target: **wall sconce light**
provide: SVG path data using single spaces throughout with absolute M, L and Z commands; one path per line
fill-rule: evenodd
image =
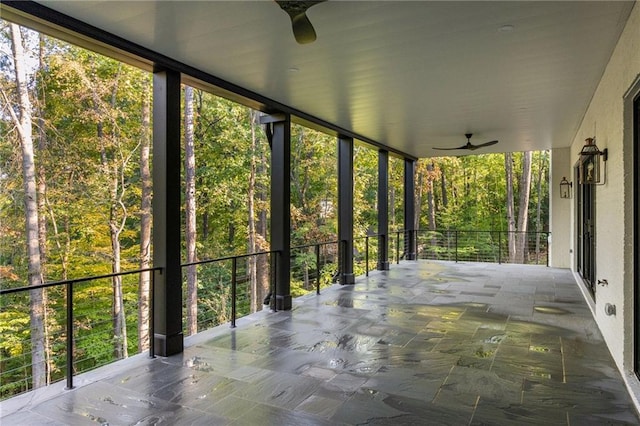
M 604 149 L 604 151 L 600 151 L 595 142 L 595 138 L 587 138 L 585 144 L 580 153 L 580 165 L 579 172 L 581 184 L 604 184 L 606 176 L 606 163 L 608 156 L 608 149 Z M 600 164 L 605 161 L 604 167 Z
M 571 198 L 571 196 L 572 182 L 567 181 L 566 177 L 563 177 L 560 183 L 560 198 L 564 198 L 566 199 Z

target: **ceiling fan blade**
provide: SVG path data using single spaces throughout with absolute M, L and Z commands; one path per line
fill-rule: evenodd
M 292 24 L 292 28 L 294 36 L 296 40 L 299 44 L 307 44 L 312 42 L 316 40 L 316 33 L 313 26 L 305 13 L 291 18 Z
M 497 144 L 498 142 L 498 140 L 494 140 L 482 144 L 476 145 L 471 145 L 474 147 L 471 149 L 476 149 L 485 147 Z
M 493 145 L 498 143 L 498 140 L 495 140 L 484 143 L 483 144 L 475 145 L 470 142 L 470 138 L 472 137 L 472 133 L 466 133 L 465 136 L 467 139 L 467 143 L 464 145 L 460 147 L 454 148 L 439 148 L 435 147 L 432 149 L 439 150 L 460 150 L 465 149 L 473 151 L 479 148 L 481 148 Z
M 313 26 L 305 13 L 310 7 L 327 0 L 304 0 L 300 1 L 280 0 L 275 0 L 282 10 L 284 10 L 289 16 L 291 20 L 293 33 L 296 40 L 299 44 L 305 44 L 310 43 L 316 40 L 316 33 Z
M 464 145 L 464 146 L 453 148 L 443 148 L 435 147 L 432 149 L 439 150 L 455 150 L 466 149 L 470 149 L 468 145 Z

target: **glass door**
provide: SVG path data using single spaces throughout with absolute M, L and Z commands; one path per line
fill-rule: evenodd
M 595 268 L 595 185 L 590 185 L 580 184 L 580 175 L 581 167 L 576 168 L 578 186 L 577 189 L 577 226 L 578 244 L 577 269 L 595 301 L 596 285 Z

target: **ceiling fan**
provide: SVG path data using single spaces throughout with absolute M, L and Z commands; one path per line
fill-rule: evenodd
M 481 148 L 490 146 L 498 143 L 498 140 L 495 140 L 480 144 L 476 145 L 473 144 L 469 141 L 473 134 L 471 133 L 466 133 L 465 136 L 467 139 L 467 143 L 463 146 L 452 148 L 441 148 L 435 147 L 432 149 L 439 150 L 457 150 L 466 149 L 472 151 Z
M 274 0 L 289 16 L 291 20 L 293 33 L 296 40 L 299 44 L 307 44 L 316 40 L 316 34 L 313 26 L 305 13 L 310 7 L 327 0 L 300 0 L 296 1 L 292 0 Z

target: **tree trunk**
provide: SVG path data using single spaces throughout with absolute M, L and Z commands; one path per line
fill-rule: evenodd
M 517 227 L 518 233 L 516 253 L 517 251 L 517 261 L 524 264 L 527 260 L 528 244 L 528 238 L 527 234 L 528 226 L 528 211 L 530 195 L 531 177 L 531 168 L 532 152 L 528 151 L 523 154 L 522 176 L 521 174 L 519 189 L 519 202 Z
M 46 168 L 41 160 L 37 167 L 38 200 L 39 236 L 40 253 L 41 259 L 42 275 L 43 281 L 47 279 L 46 274 L 47 254 L 47 227 L 46 214 L 47 210 L 46 201 Z M 47 139 L 45 129 L 44 110 L 45 112 L 45 91 L 42 86 L 41 75 L 44 69 L 44 35 L 40 33 L 39 38 L 38 66 L 37 91 L 38 100 L 37 105 L 38 150 L 41 159 L 44 155 L 47 148 Z
M 390 184 L 389 193 L 389 203 L 390 228 L 391 232 L 399 231 L 396 229 L 396 225 L 395 218 L 396 217 L 395 210 L 395 188 L 391 185 Z
M 141 134 L 140 165 L 141 193 L 140 224 L 140 269 L 148 269 L 151 264 L 151 232 L 152 218 L 151 214 L 152 198 L 152 178 L 150 168 L 151 128 L 150 119 L 150 87 L 149 80 L 145 79 L 143 89 Z M 151 272 L 142 272 L 139 277 L 138 300 L 138 351 L 141 352 L 149 348 L 150 316 L 150 286 Z
M 127 332 L 126 327 L 124 302 L 122 286 L 122 276 L 117 276 L 113 278 L 113 322 L 115 343 L 114 348 L 114 355 L 116 359 L 128 358 Z M 121 272 L 121 247 L 118 230 L 114 228 L 112 223 L 111 228 L 111 241 L 113 254 L 112 265 L 112 269 L 113 273 L 117 273 Z
M 46 218 L 48 209 L 47 204 L 47 188 L 46 167 L 42 159 L 37 166 L 38 199 L 39 244 L 42 279 L 44 283 L 47 279 L 46 268 L 48 257 L 47 234 L 47 222 Z M 45 38 L 44 34 L 39 34 L 39 40 L 37 82 L 37 101 L 38 153 L 40 158 L 44 157 L 47 147 L 47 137 L 45 129 L 45 121 L 44 117 L 46 101 L 42 75 L 45 68 L 44 58 L 45 50 Z M 51 380 L 51 371 L 53 370 L 52 349 L 50 330 L 50 311 L 48 301 L 47 289 L 43 289 L 42 296 L 42 303 L 44 307 L 45 317 L 45 324 L 44 328 L 45 338 L 45 355 L 47 367 L 47 385 Z
M 269 251 L 270 249 L 268 234 L 268 212 L 267 208 L 268 192 L 268 186 L 263 184 L 258 178 L 268 175 L 268 159 L 266 158 L 264 146 L 259 150 L 260 160 L 257 166 L 256 182 L 257 200 L 258 200 L 256 230 L 257 246 L 260 251 Z M 262 300 L 270 292 L 270 277 L 269 256 L 260 256 L 257 260 L 257 274 L 256 278 L 258 290 L 257 294 L 258 300 Z
M 250 172 L 249 176 L 247 205 L 248 209 L 248 252 L 253 253 L 257 252 L 256 233 L 255 201 L 257 158 L 256 148 L 257 148 L 256 122 L 258 118 L 258 111 L 249 110 L 249 115 L 251 135 Z M 252 313 L 258 311 L 261 306 L 258 292 L 257 269 L 257 256 L 252 256 L 248 258 L 248 272 L 250 284 L 250 310 Z
M 541 219 L 542 185 L 542 178 L 544 174 L 544 162 L 545 152 L 539 152 L 539 162 L 537 180 L 537 195 L 536 218 L 536 244 L 535 248 L 536 258 L 536 263 L 540 262 L 539 261 L 540 249 L 540 233 L 542 232 L 540 220 Z
M 445 168 L 442 164 L 440 168 L 441 177 L 441 181 L 442 203 L 442 208 L 446 210 L 448 206 L 447 186 L 446 181 Z
M 434 188 L 433 183 L 434 163 L 430 161 L 427 166 L 428 175 L 427 188 L 428 216 L 429 214 L 428 222 L 429 230 L 434 231 L 436 228 L 436 220 L 435 211 L 436 213 L 434 198 Z
M 421 162 L 417 162 L 416 165 L 415 181 L 416 179 L 415 185 L 414 210 L 414 229 L 420 229 L 420 221 L 421 215 L 422 201 L 424 189 L 424 169 Z
M 208 128 L 213 126 L 219 122 L 220 118 L 204 127 L 203 122 L 204 92 L 200 90 L 193 91 L 194 99 L 194 109 L 193 114 L 199 119 L 193 124 L 194 144 L 194 150 L 198 151 L 201 149 L 206 150 L 207 139 L 206 132 Z M 210 225 L 210 215 L 208 209 L 210 203 L 208 191 L 202 191 L 196 198 L 196 205 L 201 205 L 201 224 L 199 237 L 205 244 L 209 237 Z M 195 184 L 197 188 L 202 187 L 206 185 L 206 181 L 205 176 L 201 175 L 196 178 Z
M 513 177 L 513 158 L 512 153 L 508 152 L 504 154 L 505 161 L 506 181 L 506 204 L 507 226 L 507 236 L 508 246 L 509 262 L 514 262 L 516 257 L 516 250 L 515 227 L 514 200 Z
M 39 228 L 38 197 L 34 149 L 32 133 L 32 116 L 33 112 L 28 90 L 25 59 L 20 28 L 14 24 L 10 24 L 13 56 L 15 69 L 17 93 L 19 102 L 19 117 L 10 109 L 14 121 L 19 134 L 21 146 L 26 228 L 25 226 L 28 264 L 28 285 L 35 286 L 42 284 L 42 270 L 40 249 Z M 44 304 L 44 289 L 34 289 L 29 292 L 30 298 L 31 356 L 33 388 L 39 388 L 47 385 L 46 342 L 46 308 Z
M 186 228 L 185 233 L 187 256 L 187 263 L 196 262 L 196 210 L 195 187 L 195 171 L 194 126 L 193 97 L 193 88 L 186 85 L 184 102 L 185 116 L 185 201 Z M 198 292 L 197 285 L 197 267 L 194 265 L 187 267 L 187 331 L 189 335 L 197 334 L 197 316 L 198 312 L 197 305 Z

